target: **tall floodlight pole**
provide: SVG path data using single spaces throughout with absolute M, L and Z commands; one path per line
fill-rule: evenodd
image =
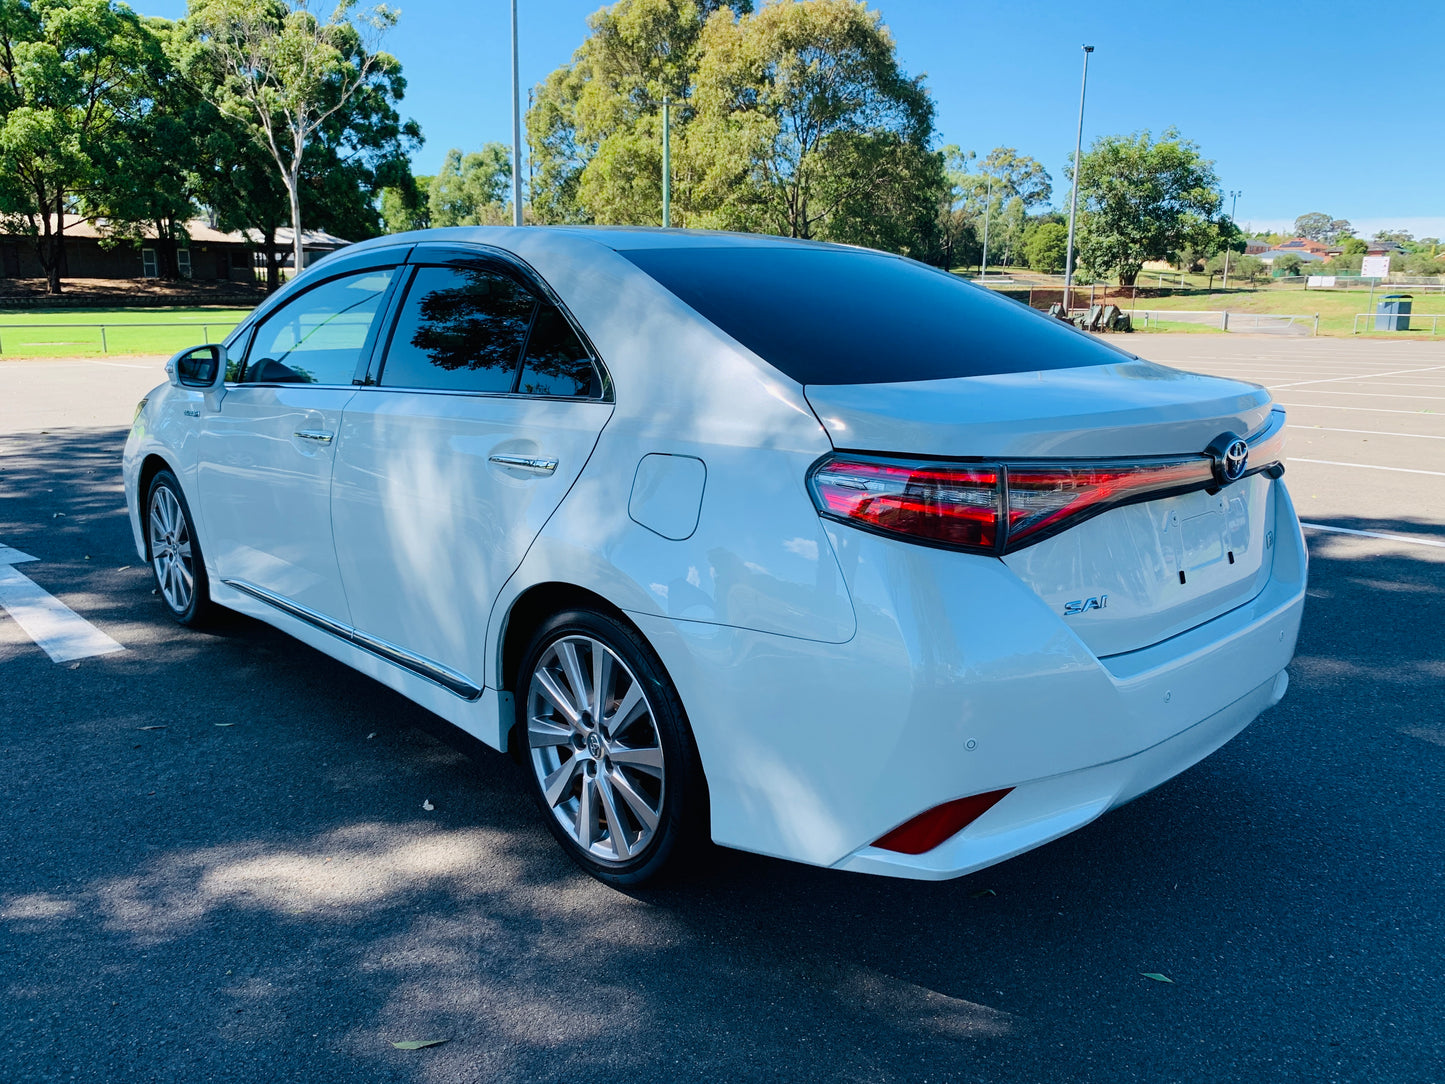
M 517 0 L 511 0 L 512 87 L 513 125 L 512 166 L 513 194 L 513 226 L 523 225 L 521 161 L 521 126 Z
M 1065 318 L 1070 311 L 1072 288 L 1077 200 L 1081 157 L 1082 130 L 1089 55 L 1095 50 L 1093 45 L 1083 45 L 1084 59 L 1074 165 L 1066 256 L 1065 283 L 1063 305 Z
M 662 200 L 662 220 L 663 228 L 670 228 L 671 177 L 670 160 L 670 100 L 665 94 L 662 101 L 663 119 Z
M 1230 248 L 1227 244 L 1224 258 L 1222 289 L 1227 291 L 1229 267 Z M 1235 213 L 1235 208 L 1237 205 L 1237 199 L 1242 193 L 1239 191 L 1232 191 L 1228 193 L 1232 199 L 1230 221 L 1232 227 L 1234 225 Z
M 985 231 L 984 235 L 980 275 L 981 279 L 986 277 L 989 231 L 991 208 L 991 175 L 987 175 L 987 186 L 985 216 Z

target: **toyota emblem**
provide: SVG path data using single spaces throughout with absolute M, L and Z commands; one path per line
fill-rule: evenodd
M 1247 442 L 1233 433 L 1225 433 L 1214 440 L 1207 450 L 1212 462 L 1214 475 L 1218 484 L 1222 486 L 1239 480 L 1247 470 L 1249 448 Z

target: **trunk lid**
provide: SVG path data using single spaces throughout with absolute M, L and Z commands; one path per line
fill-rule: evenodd
M 1137 359 L 1110 365 L 907 383 L 807 386 L 805 394 L 838 450 L 922 458 L 976 458 L 995 461 L 1109 459 L 1198 454 L 1224 432 L 1248 437 L 1268 423 L 1272 403 L 1266 390 L 1254 385 L 1175 370 Z M 1263 589 L 1270 575 L 1269 529 L 1273 523 L 1273 487 L 1267 475 L 1251 475 L 1212 494 L 1201 490 L 1113 508 L 1003 557 L 1003 562 L 1053 609 L 1097 656 L 1120 654 L 1157 643 L 1248 602 Z
M 1185 372 L 1137 359 L 1115 364 L 904 383 L 805 386 L 806 397 L 837 448 L 928 457 L 1120 457 L 1202 452 L 1212 439 L 1227 430 L 1245 436 L 1262 427 L 1271 409 L 1268 391 L 1255 385 Z

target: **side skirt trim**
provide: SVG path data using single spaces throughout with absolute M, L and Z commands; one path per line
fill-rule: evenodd
M 337 622 L 298 603 L 247 581 L 226 579 L 225 584 L 314 627 L 346 641 L 438 685 L 466 701 L 476 701 L 482 696 L 483 688 L 457 671 L 386 641 Z

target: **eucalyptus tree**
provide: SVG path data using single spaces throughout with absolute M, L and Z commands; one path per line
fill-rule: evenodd
M 908 77 L 898 64 L 893 39 L 878 14 L 851 0 L 811 0 L 805 3 L 773 3 L 737 20 L 713 15 L 701 36 L 693 119 L 683 154 L 698 178 L 693 195 L 697 224 L 863 244 L 922 255 L 936 251 L 938 207 L 945 190 L 942 155 L 932 150 L 934 108 L 922 79 Z
M 589 33 L 568 64 L 553 71 L 534 91 L 526 119 L 533 173 L 530 186 L 534 218 L 542 222 L 600 222 L 616 224 L 661 224 L 663 109 L 667 102 L 672 140 L 681 148 L 694 113 L 693 98 L 702 32 L 710 16 L 730 22 L 752 9 L 747 0 L 725 5 L 715 0 L 620 0 L 588 17 Z M 675 214 L 681 220 L 688 214 L 689 177 L 675 187 Z
M 225 76 L 209 88 L 219 108 L 252 124 L 278 173 L 288 199 L 297 271 L 303 266 L 302 227 L 302 179 L 307 151 L 326 136 L 330 124 L 354 97 L 379 87 L 383 97 L 400 98 L 400 67 L 395 58 L 377 49 L 382 36 L 396 23 L 397 12 L 383 5 L 357 10 L 356 0 L 340 0 L 325 20 L 310 8 L 310 0 L 191 0 L 187 21 L 218 58 Z

